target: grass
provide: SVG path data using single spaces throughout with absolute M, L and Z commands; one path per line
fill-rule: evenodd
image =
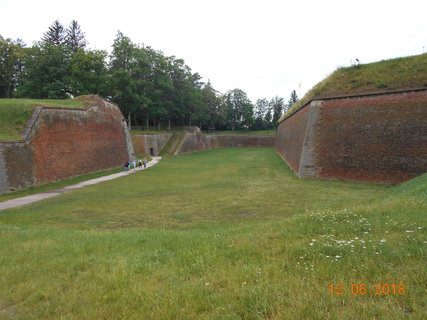
M 284 114 L 279 121 L 292 114 L 316 96 L 323 95 L 332 95 L 365 92 L 388 89 L 390 90 L 395 89 L 411 87 L 427 87 L 427 79 L 426 75 L 427 65 L 427 52 L 426 54 L 380 61 L 368 64 L 362 64 L 349 67 L 340 67 L 328 77 L 317 84 L 301 99 Z
M 31 319 L 117 318 L 164 319 L 343 319 L 397 319 L 424 319 L 427 304 L 425 263 L 427 195 L 427 174 L 397 187 L 386 187 L 382 185 L 297 179 L 272 149 L 263 148 L 213 150 L 168 158 L 149 170 L 115 180 L 88 187 L 18 209 L 0 212 L 0 318 Z M 349 293 L 352 283 L 366 284 L 371 292 L 375 292 L 375 284 L 405 284 L 405 294 L 355 295 Z M 329 284 L 343 284 L 344 295 L 330 294 Z
M 0 140 L 17 140 L 21 139 L 20 135 L 27 124 L 36 106 L 58 107 L 77 108 L 83 108 L 85 104 L 85 101 L 72 99 L 68 100 L 48 100 L 26 99 L 0 99 Z

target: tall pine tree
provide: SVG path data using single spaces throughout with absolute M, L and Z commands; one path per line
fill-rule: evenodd
M 55 20 L 49 28 L 47 32 L 43 34 L 42 41 L 48 43 L 55 45 L 60 45 L 65 43 L 66 35 L 66 33 L 62 24 L 57 20 Z
M 73 51 L 71 52 L 77 52 L 78 48 L 83 49 L 86 47 L 87 43 L 84 32 L 83 33 L 80 27 L 80 26 L 76 20 L 73 20 L 70 25 L 66 32 L 65 44 Z

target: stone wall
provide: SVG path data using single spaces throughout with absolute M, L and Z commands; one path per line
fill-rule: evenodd
M 56 181 L 75 176 L 113 168 L 121 167 L 125 161 L 133 158 L 133 148 L 130 142 L 127 142 L 126 135 L 127 128 L 122 115 L 118 107 L 96 96 L 90 96 L 87 109 L 76 109 L 41 107 L 36 108 L 24 132 L 25 138 L 21 141 L 0 142 L 0 172 L 2 176 L 0 180 L 0 191 L 14 190 Z
M 276 139 L 276 148 L 280 154 L 291 167 L 294 171 L 298 171 L 300 161 L 302 152 L 302 146 L 304 142 L 309 112 L 309 108 L 304 108 L 295 113 L 293 117 L 285 120 L 278 129 Z
M 187 132 L 184 140 L 181 146 L 177 152 L 177 154 L 183 154 L 198 151 L 229 147 L 275 147 L 275 136 L 267 135 L 249 135 L 241 134 L 213 135 L 215 134 L 204 135 L 198 130 L 191 132 Z
M 32 162 L 32 149 L 30 143 L 12 141 L 4 142 L 0 142 L 0 193 L 6 191 L 23 189 L 34 185 L 33 169 Z
M 166 133 L 164 134 L 132 134 L 131 136 L 134 149 L 137 154 L 143 154 L 150 155 L 152 150 L 152 155 L 158 155 L 164 146 L 173 134 L 171 133 Z
M 401 92 L 388 92 L 342 97 L 332 97 L 319 100 L 312 100 L 296 113 L 279 124 L 276 149 L 299 176 L 395 184 L 408 180 L 427 171 L 427 90 L 423 89 Z

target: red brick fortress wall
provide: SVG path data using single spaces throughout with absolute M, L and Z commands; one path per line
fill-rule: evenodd
M 302 150 L 302 146 L 304 142 L 310 108 L 303 108 L 295 113 L 292 117 L 287 119 L 281 123 L 277 131 L 275 143 L 275 147 L 278 152 L 295 172 L 298 173 Z
M 35 131 L 32 138 L 33 152 L 33 171 L 36 184 L 42 184 L 74 176 L 122 166 L 125 161 L 129 160 L 129 156 L 126 141 L 125 127 L 122 121 L 123 117 L 118 107 L 97 97 L 93 103 L 85 110 L 57 108 L 44 108 L 40 113 Z
M 363 181 L 370 181 L 394 184 L 408 180 L 427 171 L 427 91 L 420 91 L 416 92 L 410 92 L 326 100 L 322 102 L 318 132 L 317 153 L 318 157 L 317 162 L 320 177 L 346 180 Z
M 280 123 L 276 143 L 276 149 L 299 176 L 395 184 L 411 179 L 427 171 L 427 90 L 423 89 L 398 92 L 380 92 L 355 96 L 325 98 L 321 100 L 314 100 L 305 105 L 302 109 Z M 303 114 L 309 114 L 304 119 Z
M 276 137 L 271 135 L 256 135 L 234 134 L 217 135 L 213 134 L 205 135 L 201 133 L 200 129 L 198 129 L 191 132 L 187 132 L 183 141 L 176 154 L 182 154 L 219 148 L 236 147 L 274 147 Z

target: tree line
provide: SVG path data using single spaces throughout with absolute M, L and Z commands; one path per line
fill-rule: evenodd
M 210 82 L 203 82 L 199 73 L 194 73 L 184 60 L 171 56 L 166 56 L 162 51 L 153 49 L 149 46 L 134 43 L 119 31 L 114 39 L 111 55 L 103 50 L 88 50 L 85 35 L 77 21 L 73 20 L 67 29 L 56 19 L 40 39 L 28 48 L 21 39 L 14 40 L 0 36 L 0 98 L 65 99 L 87 94 L 97 94 L 117 104 L 128 121 L 129 126 L 165 128 L 171 129 L 172 126 L 195 125 L 207 130 L 260 130 L 273 129 L 281 115 L 298 100 L 295 90 L 291 93 L 289 101 L 285 102 L 284 98 L 276 96 L 269 101 L 265 99 L 258 99 L 254 105 L 243 90 L 237 88 L 222 94 L 213 88 Z

